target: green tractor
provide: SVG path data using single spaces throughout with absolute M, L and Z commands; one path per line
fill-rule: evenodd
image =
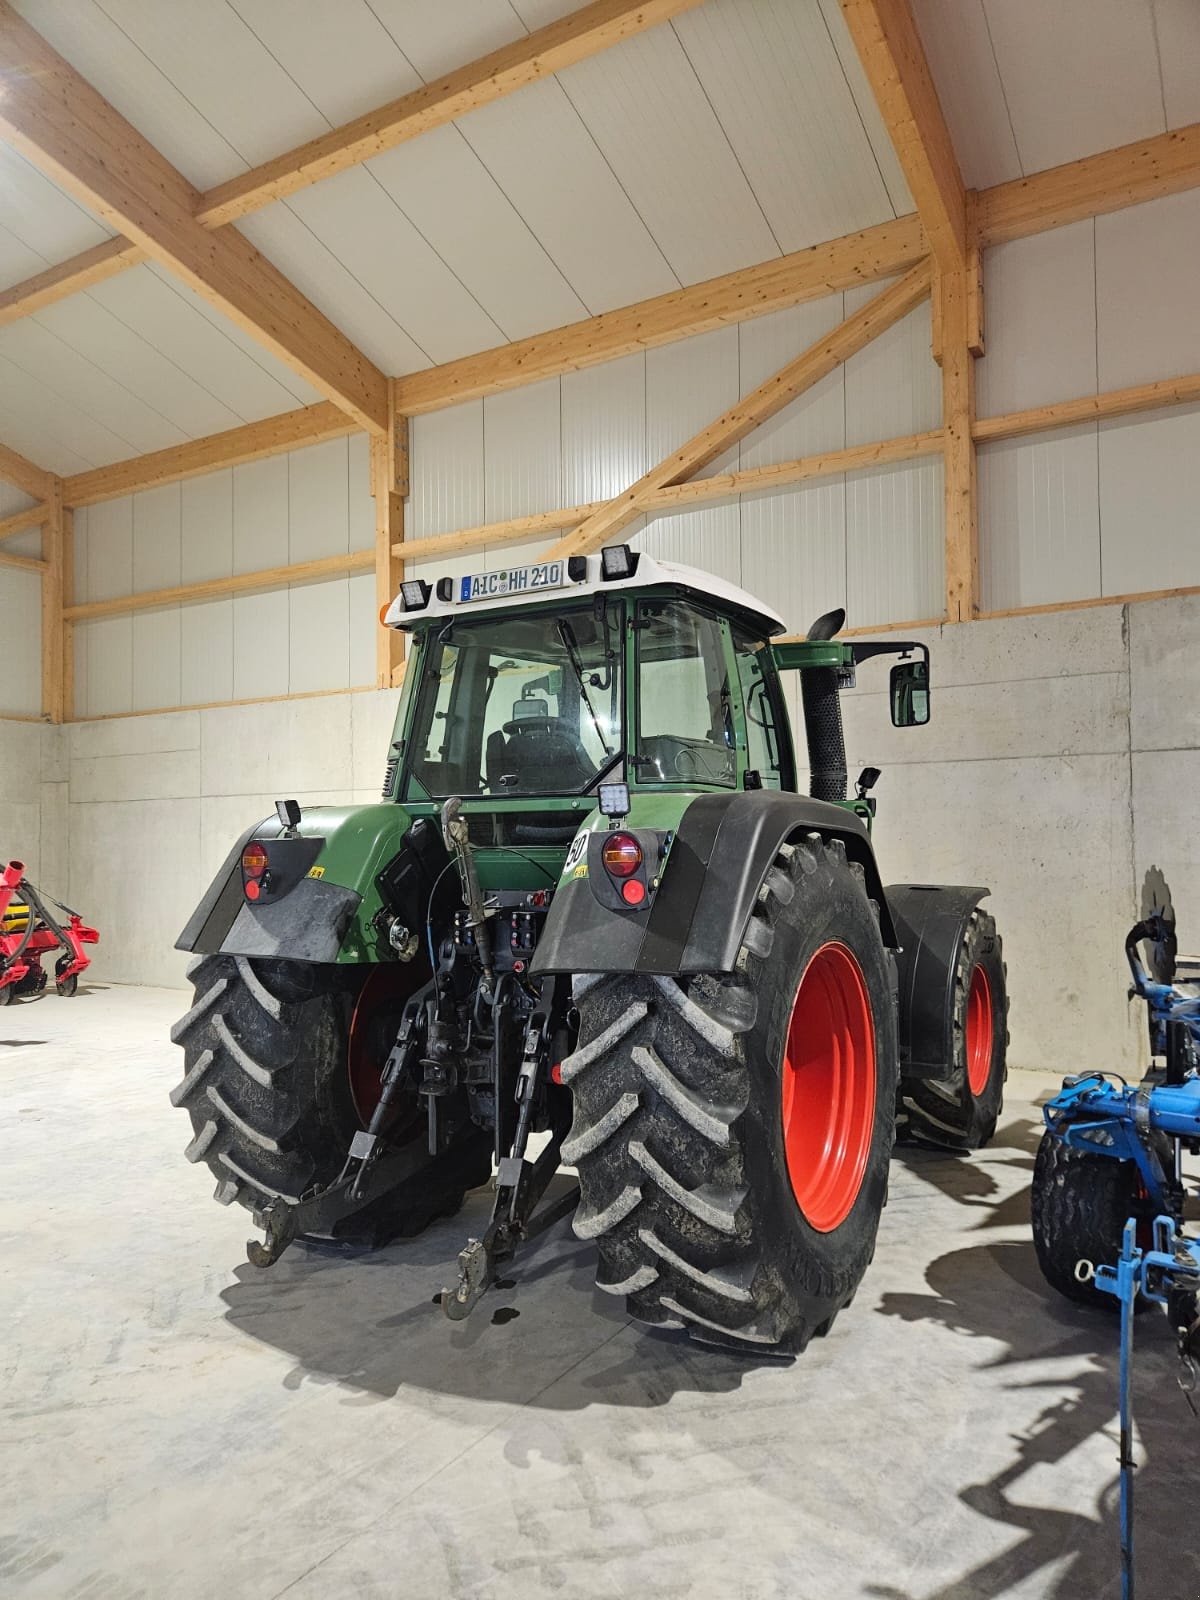
M 821 618 L 805 641 L 770 643 L 785 627 L 773 609 L 722 580 L 614 545 L 594 554 L 404 587 L 385 618 L 412 640 L 380 804 L 304 811 L 291 799 L 240 839 L 182 934 L 196 1001 L 172 1032 L 185 1051 L 185 1074 L 170 1098 L 192 1118 L 188 1158 L 212 1168 L 218 1201 L 246 1205 L 266 1237 L 247 1246 L 252 1262 L 268 1267 L 296 1236 L 365 1247 L 419 1231 L 489 1180 L 495 1188 L 490 1226 L 459 1255 L 459 1282 L 440 1297 L 451 1318 L 465 1316 L 521 1242 L 573 1208 L 575 1234 L 596 1244 L 599 1288 L 622 1297 L 636 1319 L 723 1346 L 797 1352 L 850 1301 L 872 1256 L 896 1132 L 962 1151 L 984 1145 L 996 1126 L 1005 1076 L 1007 998 L 999 941 L 980 886 L 882 886 L 871 842 L 876 770 L 867 768 L 849 800 L 839 695 L 861 663 L 891 654 L 890 713 L 899 727 L 929 720 L 929 653 L 922 643 L 839 641 L 843 612 Z M 799 794 L 783 682 L 799 671 L 812 793 Z M 577 1170 L 576 1186 L 547 1187 L 562 1166 Z

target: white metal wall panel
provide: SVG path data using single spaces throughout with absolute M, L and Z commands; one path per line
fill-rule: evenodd
M 141 492 L 133 498 L 133 588 L 135 592 L 154 590 L 177 585 L 182 581 L 181 538 L 182 484 L 176 483 Z
M 978 457 L 980 572 L 982 608 L 1000 610 L 1098 596 L 1101 592 L 1097 435 L 1094 423 L 1084 427 L 980 446 Z
M 221 471 L 181 482 L 181 583 L 199 582 L 233 574 L 233 536 L 234 468 Z
M 181 703 L 181 624 L 179 607 L 173 607 L 136 613 L 131 618 L 131 709 L 135 711 L 177 706 Z
M 93 717 L 128 713 L 133 706 L 132 683 L 132 616 L 118 616 L 97 619 L 83 625 L 80 631 L 85 634 L 87 653 L 85 715 Z
M 410 424 L 412 490 L 408 506 L 407 535 L 414 538 L 480 525 L 484 520 L 483 401 L 478 401 L 415 417 Z
M 937 428 L 941 422 L 941 373 L 932 359 L 930 306 L 927 301 L 878 337 L 845 364 L 846 446 Z M 879 288 L 850 290 L 845 298 L 847 316 L 867 302 Z
M 894 208 L 819 4 L 814 0 L 722 0 L 681 14 L 673 25 L 780 248 L 789 252 L 893 217 Z
M 1103 594 L 1119 594 L 1200 584 L 1200 407 L 1193 406 L 1110 421 L 1099 426 L 1100 523 Z
M 255 595 L 235 596 L 233 600 L 233 699 L 245 699 L 284 695 L 289 692 L 291 651 L 290 592 L 285 590 Z
M 349 549 L 354 550 L 373 548 L 375 536 L 375 504 L 371 489 L 370 449 L 368 435 L 362 433 L 349 436 L 347 442 L 347 466 L 349 489 Z
M 1163 102 L 1151 9 L 1145 0 L 1054 0 L 984 0 L 987 22 L 1024 171 L 1030 173 L 1164 131 Z
M 233 631 L 233 598 L 180 607 L 180 636 L 181 670 L 180 703 L 184 705 L 202 705 L 233 698 L 233 664 L 234 654 Z
M 918 620 L 942 615 L 944 608 L 944 550 L 943 473 L 940 459 L 847 474 L 846 495 L 847 617 L 850 626 L 870 625 L 895 620 Z
M 569 68 L 557 78 L 677 276 L 685 283 L 696 282 L 778 254 L 780 249 L 710 102 L 672 27 L 659 27 L 625 40 L 621 45 Z
M 740 388 L 738 327 L 731 326 L 645 352 L 646 396 L 647 467 L 661 461 L 737 402 Z M 703 476 L 737 466 L 738 454 L 736 447 L 701 470 Z
M 562 376 L 563 503 L 569 505 L 611 497 L 628 487 L 648 470 L 646 435 L 646 355 L 638 352 L 623 359 Z
M 987 416 L 1096 392 L 1096 356 L 1095 228 L 1091 219 L 991 248 L 984 254 L 987 354 L 976 366 L 978 414 Z
M 289 463 L 286 454 L 238 466 L 233 469 L 233 572 L 242 573 L 289 564 Z
M 349 513 L 350 493 L 347 440 L 331 440 L 288 455 L 289 561 L 293 563 L 307 561 L 349 550 Z
M 298 693 L 349 686 L 349 602 L 348 579 L 342 578 L 327 582 L 292 587 L 289 592 L 290 652 L 289 692 Z
M 709 507 L 649 523 L 636 540 L 637 547 L 660 559 L 698 568 L 738 585 L 743 584 L 738 505 L 734 503 Z
M 1193 190 L 1101 217 L 1095 220 L 1098 359 L 1099 389 L 1104 390 L 1200 371 L 1200 318 L 1196 311 L 1197 263 L 1200 259 L 1200 191 Z
M 841 447 L 845 444 L 845 403 L 844 370 L 841 366 L 741 441 L 739 461 L 743 468 L 774 464 Z M 839 294 L 738 325 L 741 390 L 746 395 L 827 333 L 843 319 L 843 297 Z
M 37 716 L 41 710 L 41 610 L 40 579 L 38 574 L 5 567 L 0 569 L 0 636 L 4 641 L 4 672 L 0 676 L 0 714 L 19 716 Z
M 87 601 L 115 598 L 133 592 L 133 509 L 131 497 L 96 504 L 88 508 L 84 546 L 86 574 L 80 600 Z M 79 525 L 77 521 L 76 532 L 78 544 Z
M 648 229 L 557 81 L 546 81 L 474 111 L 459 124 L 465 137 L 565 276 L 590 315 L 674 289 L 679 283 Z
M 374 574 L 368 573 L 350 577 L 348 588 L 348 619 L 349 633 L 348 666 L 349 682 L 352 687 L 362 687 L 374 684 L 376 677 L 376 635 L 379 626 Z
M 923 45 L 965 183 L 968 187 L 983 188 L 1022 176 L 1022 167 L 997 65 L 982 0 L 913 0 L 913 9 Z
M 843 476 L 835 480 L 800 487 L 791 492 L 742 498 L 741 509 L 742 584 L 746 589 L 777 607 L 792 632 L 805 633 L 816 617 L 833 608 L 846 605 L 846 490 Z
M 559 507 L 562 499 L 561 400 L 560 382 L 557 378 L 486 398 L 482 403 L 482 422 L 484 473 L 484 521 L 491 522 Z

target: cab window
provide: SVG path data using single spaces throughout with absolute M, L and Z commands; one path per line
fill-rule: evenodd
M 737 782 L 729 682 L 720 622 L 716 619 L 677 601 L 652 600 L 639 603 L 636 616 L 638 713 L 636 758 L 639 782 L 648 783 L 733 786 Z
M 762 788 L 781 790 L 786 786 L 779 732 L 777 685 L 768 679 L 764 663 L 766 652 L 761 643 L 735 628 L 733 632 L 734 651 L 743 702 L 747 736 L 747 768 L 757 771 Z

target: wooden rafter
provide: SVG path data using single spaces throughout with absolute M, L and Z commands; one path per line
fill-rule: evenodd
M 295 584 L 319 582 L 332 578 L 368 571 L 375 567 L 373 550 L 359 550 L 287 565 L 108 599 L 69 605 L 64 610 L 65 619 L 71 623 L 173 605 L 209 600 L 235 594 L 276 589 Z
M 794 306 L 848 288 L 869 284 L 913 266 L 928 253 L 919 220 L 914 216 L 877 226 L 538 335 L 395 380 L 396 404 L 406 415 L 417 415 L 602 363 L 630 353 Z
M 44 501 L 0 520 L 0 541 L 7 539 L 41 526 L 47 520 L 48 508 Z
M 195 218 L 204 228 L 216 229 L 297 191 L 500 98 L 654 26 L 696 4 L 699 0 L 595 0 L 589 5 L 413 91 L 211 189 L 196 198 Z M 81 253 L 0 293 L 0 326 L 88 287 L 146 259 L 145 251 L 127 239 L 118 239 Z
M 53 493 L 55 481 L 54 474 L 36 465 L 9 447 L 0 443 L 0 481 L 8 482 L 40 501 L 48 501 Z
M 1200 374 L 1193 374 L 1030 408 L 1026 410 L 977 420 L 973 431 L 976 442 L 991 442 L 1025 436 L 1046 430 L 1119 417 L 1175 405 L 1200 403 Z
M 70 476 L 64 480 L 64 499 L 69 506 L 78 507 L 126 495 L 292 450 L 359 431 L 355 422 L 330 401 L 319 403 L 163 449 Z
M 1200 122 L 1090 156 L 979 192 L 977 202 L 976 233 L 981 245 L 993 245 L 1200 186 Z
M 841 0 L 841 9 L 937 259 L 944 268 L 960 265 L 965 256 L 968 242 L 965 196 L 961 173 L 908 0 Z
M 13 553 L 0 551 L 0 565 L 14 569 L 43 574 L 48 564 L 42 559 L 20 555 Z
M 640 478 L 635 484 L 600 507 L 573 532 L 552 547 L 551 558 L 589 553 L 614 540 L 621 531 L 643 514 L 654 493 L 688 479 L 906 315 L 930 293 L 930 267 L 927 261 L 920 263 L 741 400 Z
M 367 428 L 381 433 L 387 426 L 387 382 L 383 374 L 233 227 L 213 235 L 195 219 L 201 196 L 171 164 L 6 3 L 0 0 L 0 132 L 18 151 L 135 244 L 190 285 Z

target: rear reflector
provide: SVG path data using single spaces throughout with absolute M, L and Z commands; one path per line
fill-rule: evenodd
M 631 906 L 639 906 L 646 900 L 646 886 L 638 879 L 632 878 L 623 883 L 621 890 L 622 899 Z

